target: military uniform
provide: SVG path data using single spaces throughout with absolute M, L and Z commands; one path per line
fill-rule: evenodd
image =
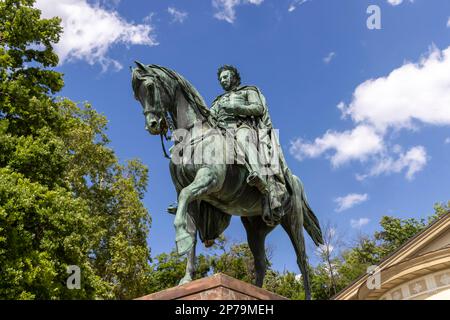
M 277 225 L 284 213 L 282 206 L 283 199 L 287 194 L 284 175 L 285 162 L 277 138 L 273 136 L 272 125 L 264 97 L 256 86 L 242 86 L 227 92 L 217 97 L 212 104 L 211 113 L 218 126 L 227 132 L 234 132 L 236 140 L 236 147 L 234 151 L 239 160 L 240 156 L 244 157 L 245 164 L 250 173 L 248 183 L 253 186 L 252 181 L 257 181 L 255 186 L 264 194 L 264 209 L 263 218 L 268 225 Z M 262 179 L 260 184 L 258 179 Z M 275 156 L 275 164 L 273 160 Z

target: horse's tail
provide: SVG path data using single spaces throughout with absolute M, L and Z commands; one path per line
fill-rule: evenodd
M 324 243 L 322 233 L 319 222 L 316 216 L 310 207 L 307 201 L 306 195 L 304 191 L 304 188 L 302 183 L 298 177 L 292 174 L 294 182 L 294 191 L 300 199 L 299 198 L 301 208 L 297 208 L 303 212 L 303 225 L 307 232 L 310 236 L 313 241 L 317 246 Z

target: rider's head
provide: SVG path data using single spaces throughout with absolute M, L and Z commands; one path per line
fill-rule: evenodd
M 224 65 L 218 69 L 218 79 L 222 86 L 225 91 L 228 91 L 235 88 L 239 86 L 241 82 L 240 75 L 237 69 L 234 67 L 230 65 Z

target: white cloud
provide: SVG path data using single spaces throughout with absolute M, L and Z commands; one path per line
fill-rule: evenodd
M 403 0 L 387 0 L 389 4 L 394 5 L 392 6 L 396 6 L 399 5 L 403 3 Z M 409 2 L 413 3 L 415 1 L 413 0 L 409 0 Z
M 407 63 L 391 72 L 388 76 L 375 79 L 368 80 L 357 87 L 354 93 L 352 102 L 341 109 L 344 116 L 350 116 L 355 123 L 368 123 L 381 132 L 389 128 L 399 129 L 404 128 L 413 128 L 416 121 L 432 125 L 450 125 L 450 47 L 442 51 L 433 46 L 427 56 L 423 57 L 419 63 Z
M 412 148 L 405 153 L 400 154 L 397 159 L 393 159 L 392 157 L 388 156 L 380 158 L 373 166 L 367 174 L 360 175 L 356 175 L 358 180 L 363 180 L 368 177 L 377 176 L 383 174 L 399 173 L 405 169 L 406 169 L 405 177 L 409 180 L 411 180 L 414 178 L 414 174 L 420 171 L 424 168 L 427 163 L 428 158 L 426 150 L 423 146 L 417 146 Z
M 449 27 L 450 29 L 450 16 L 447 22 L 447 27 Z
M 366 218 L 361 218 L 359 219 L 351 219 L 350 224 L 352 228 L 359 229 L 366 225 L 370 222 L 370 219 Z
M 444 142 L 446 144 L 450 144 L 450 137 L 447 137 Z
M 347 210 L 355 206 L 368 200 L 368 194 L 360 194 L 352 193 L 345 196 L 334 199 L 334 201 L 337 205 L 337 208 L 334 210 L 337 212 L 341 212 L 345 210 Z
M 302 5 L 310 0 L 295 0 L 289 5 L 288 10 L 289 12 L 293 12 L 298 6 Z
M 172 17 L 172 22 L 174 22 L 183 23 L 186 18 L 187 18 L 188 14 L 187 12 L 180 11 L 173 7 L 169 7 L 168 10 L 169 13 Z
M 395 6 L 400 4 L 404 1 L 402 0 L 388 0 L 388 3 Z
M 347 105 L 343 102 L 339 103 L 338 108 L 342 114 L 342 118 L 350 118 L 356 126 L 351 130 L 339 132 L 329 130 L 322 136 L 311 142 L 298 139 L 291 143 L 290 153 L 297 159 L 301 160 L 308 157 L 312 158 L 324 155 L 330 158 L 332 165 L 336 167 L 353 160 L 368 162 L 370 166 L 369 173 L 357 176 L 361 179 L 386 173 L 400 172 L 406 168 L 406 178 L 411 180 L 415 174 L 424 168 L 429 158 L 423 146 L 412 146 L 407 153 L 394 156 L 396 148 L 389 147 L 392 143 L 393 135 L 389 135 L 389 131 L 412 130 L 420 129 L 420 125 L 450 126 L 450 47 L 444 50 L 440 50 L 433 46 L 427 55 L 421 58 L 418 63 L 409 62 L 394 70 L 388 76 L 368 80 L 358 86 L 354 91 L 352 101 Z
M 384 148 L 382 137 L 377 134 L 370 126 L 361 125 L 350 131 L 341 132 L 329 131 L 322 137 L 316 139 L 312 144 L 299 139 L 291 142 L 290 153 L 298 160 L 302 160 L 307 157 L 313 158 L 317 157 L 328 151 L 333 150 L 334 154 L 330 156 L 333 166 L 337 167 L 351 160 L 357 160 L 364 161 L 370 156 L 381 152 Z
M 91 64 L 100 63 L 104 70 L 110 66 L 117 70 L 122 67 L 120 63 L 108 57 L 108 51 L 113 45 L 121 43 L 128 45 L 157 45 L 153 32 L 153 27 L 148 24 L 134 24 L 128 22 L 112 9 L 108 9 L 97 4 L 91 4 L 84 0 L 37 0 L 35 6 L 41 10 L 43 17 L 47 18 L 51 17 L 58 16 L 62 19 L 63 33 L 61 37 L 60 42 L 55 45 L 55 49 L 60 58 L 60 63 L 72 60 L 83 60 Z M 113 0 L 112 5 L 118 5 L 119 1 Z
M 244 4 L 260 5 L 264 0 L 212 0 L 212 5 L 217 11 L 214 15 L 215 18 L 226 21 L 232 24 L 236 18 L 236 14 L 235 7 Z
M 336 53 L 334 52 L 330 52 L 327 56 L 323 58 L 323 60 L 325 64 L 329 64 L 333 59 L 336 55 Z

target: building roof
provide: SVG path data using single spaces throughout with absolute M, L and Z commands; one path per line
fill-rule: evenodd
M 426 228 L 417 234 L 384 259 L 378 265 L 378 271 L 381 276 L 381 288 L 370 290 L 366 284 L 369 278 L 368 274 L 362 275 L 352 283 L 334 296 L 332 299 L 337 300 L 374 299 L 379 298 L 390 289 L 401 283 L 424 274 L 443 269 L 450 268 L 450 211 L 437 219 Z

